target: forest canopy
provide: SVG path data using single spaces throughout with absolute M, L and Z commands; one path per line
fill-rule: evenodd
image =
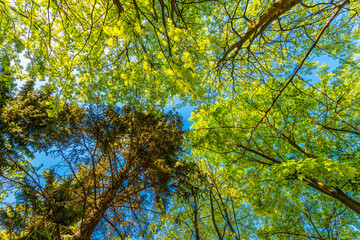
M 16 1 L 0 0 L 0 176 L 1 180 L 0 237 L 7 239 L 358 239 L 360 234 L 360 148 L 360 97 L 359 20 L 360 2 L 353 0 L 271 0 L 267 1 L 247 0 L 122 0 L 58 1 L 28 0 Z M 190 129 L 183 129 L 183 121 L 178 114 L 164 111 L 170 104 L 175 111 L 184 106 L 192 106 Z M 59 161 L 53 168 L 34 167 L 33 163 L 46 153 L 46 161 Z

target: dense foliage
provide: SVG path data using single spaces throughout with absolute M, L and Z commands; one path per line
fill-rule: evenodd
M 203 0 L 127 0 L 53 1 L 33 0 L 15 1 L 1 0 L 0 5 L 0 109 L 0 164 L 3 189 L 2 197 L 16 195 L 17 199 L 1 208 L 0 219 L 4 238 L 45 239 L 54 238 L 87 239 L 91 238 L 202 239 L 355 239 L 360 235 L 359 149 L 360 117 L 359 2 L 354 0 Z M 190 103 L 196 109 L 191 113 L 192 128 L 184 133 L 179 116 L 162 112 L 164 107 L 175 103 L 177 108 Z M 46 169 L 42 175 L 30 164 L 44 151 L 63 161 L 56 169 Z M 21 80 L 27 83 L 19 90 L 14 89 Z M 42 81 L 43 85 L 38 91 L 35 86 Z
M 16 205 L 8 205 L 2 210 L 0 219 L 8 236 L 24 239 L 62 239 L 67 236 L 73 239 L 89 239 L 101 221 L 111 221 L 112 230 L 105 230 L 106 235 L 123 237 L 144 234 L 148 220 L 141 213 L 147 213 L 145 209 L 157 209 L 157 204 L 166 204 L 171 193 L 176 187 L 176 176 L 182 176 L 188 167 L 180 162 L 178 157 L 182 140 L 182 122 L 179 116 L 171 113 L 156 115 L 149 113 L 140 113 L 126 106 L 120 108 L 101 105 L 90 105 L 85 110 L 68 104 L 59 112 L 57 117 L 48 117 L 47 110 L 48 106 L 44 104 L 41 92 L 30 91 L 8 102 L 2 113 L 5 123 L 9 123 L 7 127 L 7 133 L 10 139 L 7 143 L 8 150 L 3 154 L 4 170 L 2 175 L 3 183 L 15 185 Z M 32 166 L 26 155 L 33 157 L 33 150 L 42 150 L 62 160 L 57 167 L 43 172 L 43 176 L 39 176 L 38 169 Z

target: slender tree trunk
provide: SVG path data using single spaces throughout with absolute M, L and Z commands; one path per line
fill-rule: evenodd
M 200 240 L 199 226 L 198 223 L 199 225 L 198 216 L 198 202 L 197 202 L 198 200 L 196 195 L 197 194 L 193 192 L 194 204 L 194 224 L 195 234 L 195 238 L 196 240 Z
M 212 222 L 213 224 L 219 239 L 219 240 L 223 239 L 222 235 L 221 235 L 219 230 L 217 224 L 216 225 L 215 213 L 213 205 L 212 191 L 212 187 L 210 187 L 210 202 L 211 210 Z

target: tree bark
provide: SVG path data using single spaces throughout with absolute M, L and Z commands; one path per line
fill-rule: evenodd
M 77 230 L 73 236 L 72 240 L 89 240 L 96 227 L 104 215 L 111 205 L 112 201 L 118 196 L 118 191 L 122 184 L 126 179 L 130 179 L 135 178 L 139 171 L 131 170 L 130 166 L 132 165 L 128 162 L 117 178 L 113 180 L 111 184 L 103 193 L 100 198 L 96 201 L 95 208 L 90 211 L 86 218 L 81 225 L 80 229 Z
M 227 56 L 235 49 L 240 49 L 246 41 L 250 40 L 251 41 L 259 35 L 265 31 L 266 27 L 270 25 L 274 21 L 297 5 L 302 1 L 300 0 L 277 0 L 266 12 L 259 17 L 256 21 L 252 22 L 252 25 L 247 32 L 243 35 L 239 41 L 230 46 L 224 54 L 220 62 L 226 60 Z
M 346 194 L 340 189 L 338 188 L 334 188 L 330 187 L 323 183 L 315 179 L 316 178 L 307 177 L 305 181 L 307 182 L 309 186 L 325 194 L 338 200 L 346 206 L 348 207 L 355 212 L 360 215 L 360 203 L 352 198 Z

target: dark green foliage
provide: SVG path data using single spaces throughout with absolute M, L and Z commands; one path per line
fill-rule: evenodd
M 6 107 L 6 101 L 8 101 L 11 97 L 11 93 L 14 86 L 14 85 L 11 78 L 10 71 L 9 66 L 10 68 L 10 61 L 7 55 L 6 55 L 0 58 L 0 113 L 1 113 L 2 110 L 5 105 Z M 4 164 L 3 158 L 4 152 L 6 149 L 6 137 L 3 135 L 6 131 L 7 125 L 4 121 L 4 118 L 2 114 L 0 114 L 0 161 L 0 166 Z
M 9 57 L 6 55 L 0 58 L 0 109 L 4 106 L 6 102 L 11 96 L 11 92 L 14 86 L 14 84 L 11 77 L 10 70 L 10 61 Z
M 123 236 L 133 236 L 144 231 L 148 223 L 144 219 L 144 209 L 154 207 L 158 203 L 166 203 L 174 186 L 174 181 L 184 170 L 183 165 L 178 164 L 183 132 L 181 116 L 172 113 L 158 114 L 139 112 L 127 106 L 121 108 L 101 105 L 91 105 L 84 109 L 66 103 L 54 117 L 49 112 L 49 101 L 55 100 L 53 96 L 34 89 L 33 83 L 28 82 L 14 98 L 8 99 L 1 111 L 4 124 L 3 135 L 6 139 L 7 149 L 4 153 L 7 169 L 11 168 L 13 173 L 22 173 L 11 181 L 18 183 L 17 200 L 11 216 L 4 211 L 1 218 L 3 229 L 21 239 L 59 239 L 66 235 L 90 236 L 98 224 L 103 222 L 103 216 L 112 220 L 114 229 L 106 231 Z M 21 156 L 27 155 L 33 157 L 33 151 L 47 151 L 67 163 L 57 170 L 44 171 L 43 178 L 37 177 L 37 170 L 31 167 Z M 5 225 L 13 218 L 19 219 L 10 226 Z M 73 231 L 70 227 L 77 229 L 80 222 L 83 228 Z M 137 227 L 132 226 L 137 222 Z
M 30 233 L 25 235 L 25 236 L 17 238 L 20 240 L 48 240 L 52 238 L 51 232 L 50 234 L 48 230 L 40 230 L 35 228 L 37 227 L 30 227 L 29 231 Z
M 34 90 L 34 83 L 28 82 L 21 88 L 19 93 L 7 101 L 5 106 L 0 110 L 3 124 L 3 138 L 6 142 L 1 145 L 7 145 L 8 152 L 15 154 L 20 151 L 32 156 L 33 150 L 47 150 L 51 148 L 55 142 L 66 142 L 72 131 L 76 131 L 75 128 L 76 122 L 80 122 L 83 116 L 83 110 L 73 105 L 65 104 L 62 110 L 58 112 L 58 115 L 50 118 L 48 113 L 50 109 L 49 102 L 53 98 L 50 94 L 46 94 L 42 91 Z
M 65 181 L 58 184 L 55 179 L 54 172 L 50 170 L 45 174 L 46 184 L 45 189 L 50 195 L 51 202 L 44 202 L 45 209 L 45 213 L 47 213 L 47 219 L 54 224 L 58 224 L 62 226 L 70 226 L 77 221 L 82 211 L 82 208 L 73 204 L 77 196 L 71 191 L 69 191 L 69 188 L 78 188 L 77 184 L 73 184 L 73 179 L 69 178 Z
M 86 205 L 98 204 L 97 208 L 89 208 L 85 210 L 85 222 L 82 229 L 75 233 L 75 239 L 87 239 L 95 229 L 97 221 L 102 222 L 100 215 L 111 220 L 113 225 L 109 232 L 119 236 L 136 236 L 141 233 L 148 223 L 144 218 L 144 209 L 154 208 L 155 203 L 165 203 L 170 193 L 169 187 L 176 174 L 176 164 L 179 160 L 178 156 L 182 140 L 182 122 L 180 116 L 172 113 L 155 115 L 151 113 L 138 112 L 127 106 L 121 108 L 93 105 L 89 109 L 81 127 L 86 134 L 82 136 L 85 142 L 79 142 L 78 137 L 71 140 L 71 144 L 80 155 L 82 147 L 88 153 L 75 157 L 69 152 L 72 159 L 82 159 L 75 162 L 78 166 L 85 163 L 87 167 L 83 174 L 84 181 L 92 183 L 89 187 L 85 187 L 92 199 L 98 199 L 96 203 L 89 199 L 83 199 L 81 204 Z
M 24 226 L 25 228 L 25 223 L 21 215 L 21 212 L 14 208 L 13 206 L 9 205 L 4 209 L 1 209 L 0 212 L 0 221 L 2 228 L 3 228 L 10 231 L 20 231 Z
M 79 127 L 88 134 L 88 142 L 96 142 L 102 155 L 107 157 L 114 168 L 112 174 L 116 174 L 120 169 L 116 165 L 131 161 L 132 166 L 135 167 L 144 174 L 144 180 L 149 181 L 157 193 L 168 193 L 168 185 L 175 172 L 175 166 L 178 160 L 177 156 L 181 150 L 182 136 L 184 132 L 182 129 L 183 124 L 180 116 L 172 113 L 162 114 L 159 116 L 149 113 L 138 112 L 127 106 L 121 107 L 91 106 L 87 112 L 88 114 L 84 119 L 84 125 Z M 77 136 L 72 142 L 77 142 Z
M 77 222 L 82 212 L 82 208 L 74 203 L 76 196 L 73 191 L 69 191 L 69 188 L 75 189 L 79 186 L 75 184 L 71 185 L 72 181 L 70 177 L 66 181 L 58 182 L 53 171 L 49 171 L 44 171 L 44 179 L 46 183 L 44 187 L 38 185 L 30 180 L 26 177 L 21 179 L 20 188 L 16 196 L 16 202 L 14 206 L 8 205 L 3 209 L 0 210 L 0 220 L 2 228 L 12 233 L 13 237 L 17 239 L 38 239 L 36 240 L 55 238 L 57 237 L 57 230 L 60 229 L 62 234 L 71 234 L 72 232 L 68 227 Z

